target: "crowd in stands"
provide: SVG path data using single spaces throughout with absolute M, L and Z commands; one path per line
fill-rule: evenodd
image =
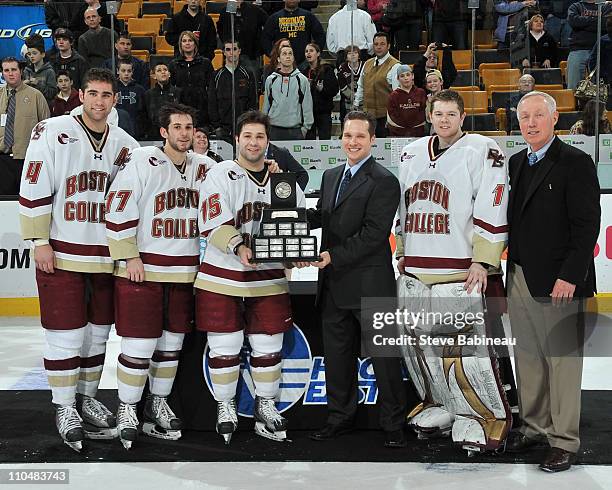
M 418 136 L 430 133 L 426 110 L 429 97 L 449 87 L 464 91 L 467 113 L 476 121 L 475 130 L 512 132 L 518 129 L 515 108 L 523 93 L 536 89 L 550 91 L 563 111 L 573 114 L 559 129 L 572 132 L 586 100 L 574 100 L 572 92 L 596 65 L 597 31 L 597 6 L 594 0 L 525 0 L 521 1 L 483 0 L 476 16 L 480 25 L 487 6 L 493 7 L 492 29 L 475 31 L 485 36 L 476 40 L 476 72 L 472 72 L 470 11 L 465 0 L 358 0 L 357 11 L 343 1 L 326 25 L 317 15 L 318 2 L 269 2 L 238 0 L 236 14 L 227 13 L 225 3 L 199 0 L 169 1 L 167 13 L 158 18 L 158 30 L 143 36 L 133 25 L 149 0 L 136 0 L 136 15 L 122 15 L 127 1 L 112 22 L 104 2 L 93 0 L 67 2 L 54 0 L 45 2 L 46 21 L 53 32 L 53 47 L 45 52 L 43 37 L 36 34 L 25 40 L 25 60 L 20 60 L 22 84 L 41 93 L 52 117 L 72 112 L 80 103 L 78 93 L 84 74 L 91 67 L 104 67 L 115 71 L 119 84 L 117 118 L 132 135 L 141 140 L 159 140 L 157 112 L 166 101 L 186 103 L 198 110 L 198 124 L 207 136 L 231 142 L 235 118 L 245 111 L 259 107 L 271 116 L 273 139 L 329 139 L 333 136 L 332 114 L 338 110 L 341 119 L 351 108 L 363 108 L 377 118 L 376 136 Z M 604 35 L 601 39 L 601 78 L 609 85 L 612 80 L 612 1 L 602 5 Z M 478 60 L 480 51 L 489 57 L 484 61 Z M 0 108 L 4 114 L 8 109 L 6 101 Z M 601 132 L 610 126 L 601 124 Z

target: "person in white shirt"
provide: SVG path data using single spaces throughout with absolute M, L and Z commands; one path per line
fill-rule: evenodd
M 376 33 L 376 28 L 369 13 L 360 9 L 351 10 L 347 4 L 342 9 L 333 14 L 329 20 L 326 39 L 328 51 L 336 56 L 336 65 L 338 66 L 346 60 L 346 47 L 350 45 L 358 45 L 363 61 L 373 54 L 373 38 Z M 351 33 L 351 19 L 353 27 Z

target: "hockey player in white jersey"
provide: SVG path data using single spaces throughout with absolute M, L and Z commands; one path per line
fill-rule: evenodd
M 33 241 L 42 326 L 45 330 L 44 364 L 56 409 L 56 426 L 65 443 L 80 452 L 83 437 L 105 439 L 116 437 L 115 418 L 105 406 L 95 399 L 103 367 L 107 341 L 113 318 L 113 263 L 107 246 L 105 228 L 105 198 L 109 185 L 130 151 L 139 144 L 119 127 L 107 125 L 107 118 L 116 100 L 116 78 L 108 70 L 92 69 L 86 73 L 79 96 L 83 104 L 83 116 L 60 116 L 43 121 L 34 128 L 26 155 L 19 200 L 22 237 Z
M 193 283 L 199 266 L 198 203 L 198 185 L 214 162 L 210 158 L 190 152 L 194 133 L 195 110 L 187 106 L 167 103 L 159 111 L 160 132 L 165 141 L 163 148 L 151 146 L 134 150 L 112 184 L 108 196 L 107 233 L 111 257 L 116 261 L 115 301 L 117 333 L 122 337 L 117 369 L 119 405 L 117 415 L 117 428 L 121 442 L 127 450 L 136 439 L 138 428 L 136 405 L 141 399 L 147 378 L 150 392 L 145 403 L 143 432 L 156 438 L 176 440 L 181 437 L 181 421 L 172 411 L 167 402 L 174 380 L 185 333 L 192 330 L 194 311 Z
M 246 335 L 252 349 L 250 358 L 251 374 L 255 389 L 255 429 L 257 434 L 279 441 L 286 439 L 287 422 L 276 409 L 275 400 L 278 395 L 281 372 L 283 334 L 292 326 L 291 307 L 284 267 L 281 263 L 251 264 L 252 252 L 250 246 L 251 237 L 258 232 L 263 209 L 270 205 L 269 167 L 265 165 L 264 159 L 269 137 L 269 118 L 257 110 L 244 113 L 238 120 L 236 140 L 239 152 L 237 160 L 218 163 L 208 173 L 200 188 L 200 202 L 199 231 L 207 240 L 207 248 L 196 279 L 196 324 L 198 329 L 208 332 L 209 364 L 214 396 L 218 404 L 216 428 L 228 445 L 237 425 L 236 392 L 240 371 L 240 352 Z M 298 187 L 298 206 L 305 206 L 304 195 Z
M 452 434 L 453 441 L 469 451 L 495 450 L 502 446 L 511 425 L 511 415 L 499 374 L 495 352 L 488 346 L 474 348 L 474 341 L 491 337 L 483 295 L 489 286 L 489 292 L 501 282 L 499 274 L 500 260 L 507 238 L 508 173 L 501 150 L 493 140 L 480 135 L 462 133 L 461 125 L 465 117 L 463 101 L 457 92 L 446 90 L 431 98 L 430 115 L 436 135 L 419 139 L 403 148 L 400 165 L 401 198 L 398 228 L 398 267 L 402 275 L 398 281 L 399 306 L 424 316 L 410 325 L 404 325 L 401 332 L 416 338 L 416 345 L 405 347 L 405 360 L 413 381 L 423 400 L 409 415 L 409 423 L 421 438 Z M 445 339 L 447 348 L 441 349 L 430 346 L 431 341 Z M 468 311 L 474 320 L 465 322 Z M 441 313 L 445 317 L 430 315 L 426 313 Z M 493 271 L 497 273 L 496 280 L 491 280 Z

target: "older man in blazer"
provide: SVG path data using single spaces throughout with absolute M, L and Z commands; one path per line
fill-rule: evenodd
M 347 156 L 347 163 L 325 172 L 322 179 L 321 193 L 316 209 L 309 210 L 308 217 L 312 228 L 322 228 L 320 262 L 314 264 L 320 269 L 319 275 L 317 301 L 321 311 L 325 361 L 328 414 L 327 425 L 310 436 L 320 441 L 332 439 L 352 430 L 358 402 L 356 346 L 361 338 L 360 331 L 369 327 L 361 324 L 361 298 L 395 298 L 396 288 L 390 248 L 388 239 L 400 198 L 400 186 L 395 176 L 375 161 L 371 154 L 376 124 L 374 117 L 364 112 L 354 111 L 346 115 L 341 145 Z M 385 447 L 402 447 L 407 445 L 403 431 L 406 413 L 406 393 L 402 381 L 399 357 L 372 357 L 379 392 L 380 424 L 385 433 Z
M 553 473 L 569 469 L 579 448 L 579 433 L 582 361 L 584 337 L 583 299 L 593 295 L 595 284 L 593 253 L 600 227 L 600 191 L 595 167 L 589 155 L 559 140 L 553 133 L 558 117 L 554 98 L 542 92 L 531 92 L 522 98 L 517 107 L 520 130 L 529 147 L 510 158 L 509 166 L 511 191 L 508 212 L 509 233 L 508 292 L 511 329 L 516 339 L 515 354 L 521 427 L 508 438 L 506 451 L 521 452 L 546 439 L 550 447 L 539 468 Z

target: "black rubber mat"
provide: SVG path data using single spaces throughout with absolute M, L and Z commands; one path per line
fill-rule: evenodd
M 5 427 L 0 443 L 0 463 L 117 462 L 230 461 L 414 462 L 437 463 L 463 462 L 538 463 L 544 455 L 545 447 L 539 448 L 524 455 L 496 454 L 484 454 L 468 457 L 465 451 L 451 445 L 449 440 L 419 441 L 412 433 L 408 434 L 409 446 L 403 449 L 384 449 L 382 432 L 373 430 L 360 430 L 328 442 L 315 442 L 308 438 L 310 431 L 298 430 L 288 432 L 293 442 L 279 443 L 256 436 L 252 431 L 253 421 L 241 418 L 239 430 L 234 435 L 231 445 L 227 448 L 220 437 L 213 430 L 215 420 L 203 421 L 202 425 L 210 425 L 211 431 L 185 431 L 180 441 L 163 441 L 142 436 L 136 442 L 130 451 L 126 451 L 118 440 L 106 441 L 86 441 L 82 453 L 78 454 L 61 442 L 55 428 L 54 413 L 48 391 L 0 391 L 0 405 Z M 581 427 L 582 449 L 579 455 L 579 464 L 612 464 L 612 417 L 609 412 L 612 405 L 612 391 L 584 391 L 582 399 L 582 422 Z M 98 397 L 112 409 L 116 408 L 116 391 L 102 390 Z

